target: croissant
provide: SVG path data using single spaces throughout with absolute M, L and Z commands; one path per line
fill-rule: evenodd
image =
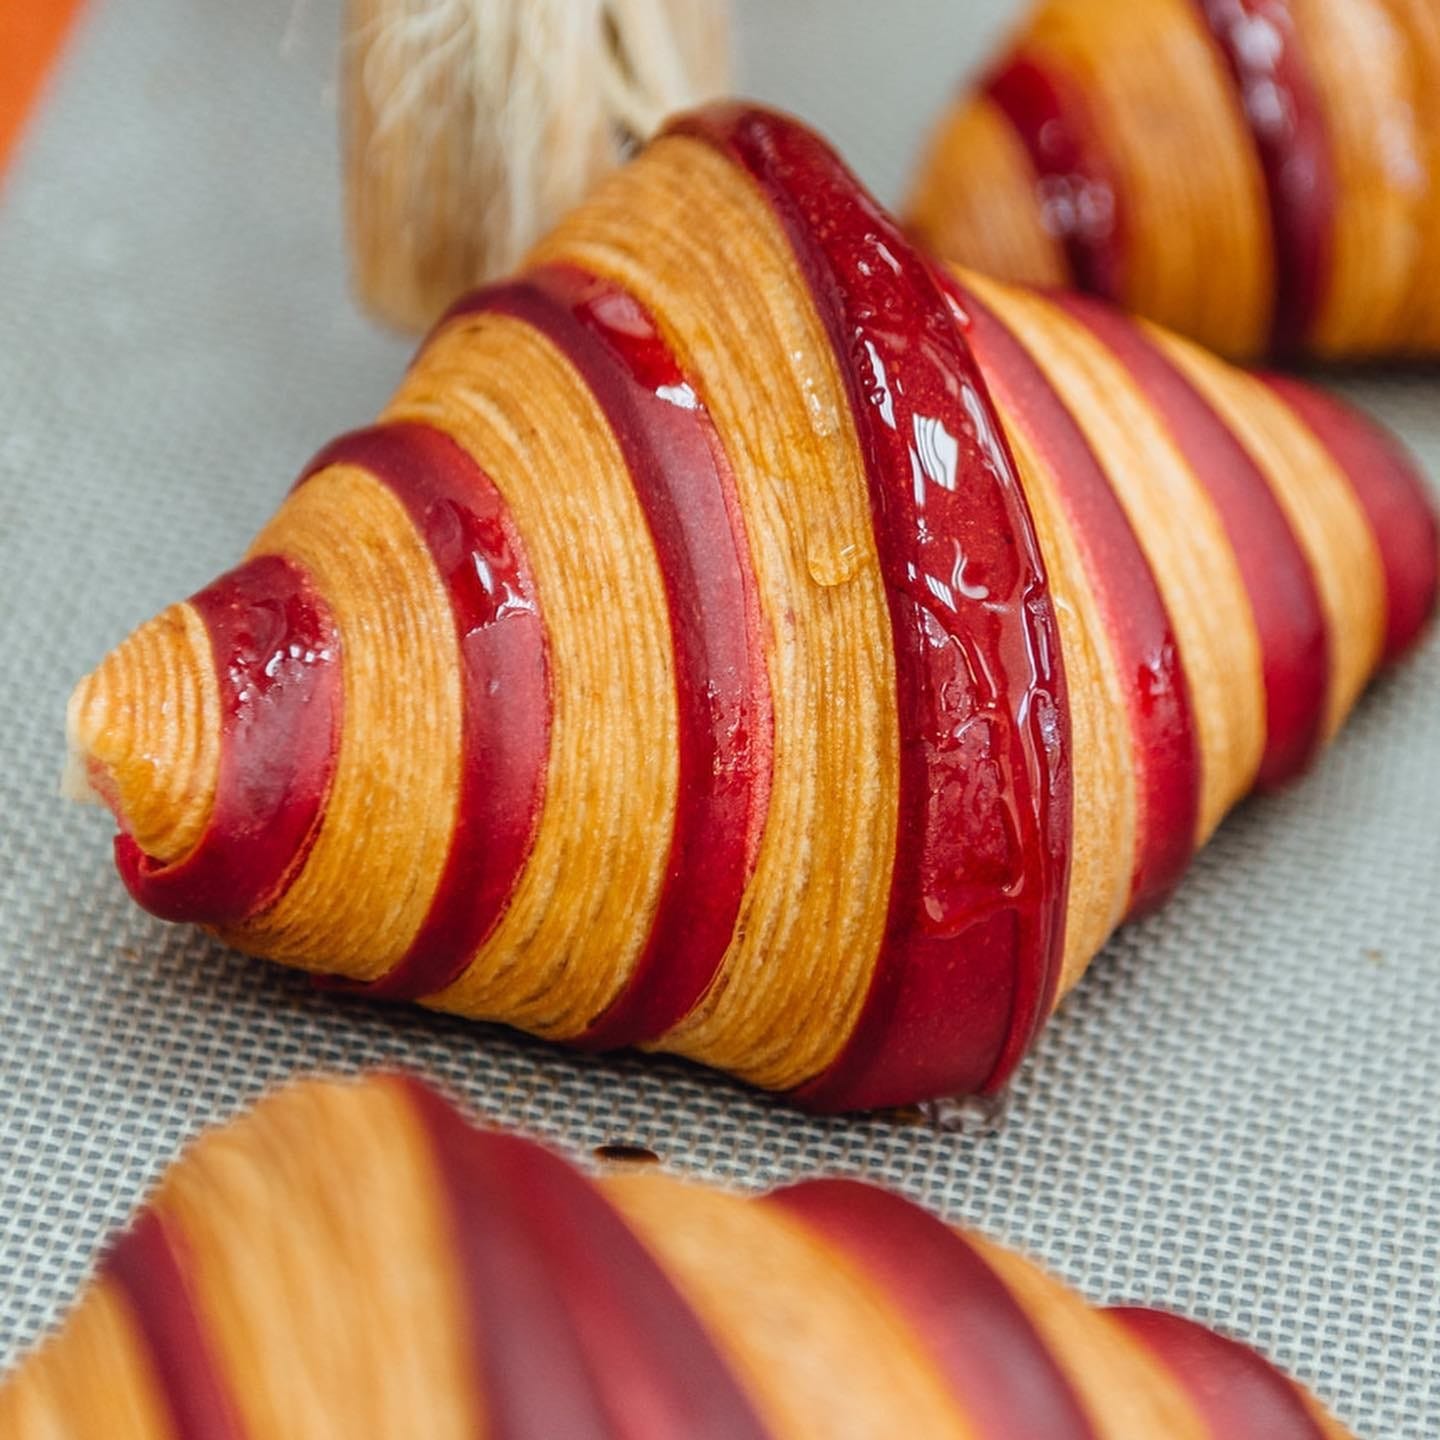
M 157 916 L 209 925 L 229 943 L 377 997 L 406 998 L 590 1048 L 640 1044 L 694 1058 L 822 1110 L 887 1106 L 999 1088 L 1116 924 L 1161 902 L 1228 808 L 1253 786 L 1291 778 L 1334 732 L 1377 664 L 1411 644 L 1435 603 L 1437 528 L 1421 479 L 1395 445 L 1337 402 L 1288 382 L 1256 379 L 1083 299 L 1057 301 L 931 266 L 816 136 L 782 115 L 731 105 L 683 117 L 544 241 L 520 278 L 460 301 L 424 344 L 381 420 L 322 449 L 238 568 L 140 628 L 75 689 L 68 722 L 79 775 L 118 816 L 117 866 L 132 895 Z
M 813 1180 L 752 1200 L 624 1166 L 593 1182 L 533 1142 L 475 1128 L 419 1081 L 394 1076 L 292 1086 L 193 1146 L 101 1262 L 97 1278 L 61 1330 L 0 1387 L 0 1432 L 14 1440 L 103 1434 L 109 1440 L 353 1437 L 626 1437 L 742 1440 L 808 1436 L 1034 1437 L 1041 1440 L 1323 1440 L 1347 1433 L 1254 1352 L 1193 1323 L 1148 1309 L 1095 1310 L 1021 1257 L 950 1228 L 901 1197 L 853 1180 Z
M 1335 358 L 1440 353 L 1440 9 L 1427 0 L 1038 0 L 1004 53 L 944 114 L 919 167 L 907 212 L 916 233 L 940 254 L 1012 281 L 1083 287 L 1238 359 L 1269 353 Z

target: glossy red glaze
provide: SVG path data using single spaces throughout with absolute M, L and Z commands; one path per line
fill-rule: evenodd
M 302 569 L 287 559 L 264 555 L 229 572 L 190 598 L 209 634 L 220 697 L 219 764 L 212 812 L 202 835 L 188 855 L 166 866 L 155 863 L 127 833 L 115 837 L 115 861 L 124 884 L 139 904 L 162 919 L 222 926 L 237 924 L 274 902 L 297 872 L 314 836 L 333 772 L 343 701 L 340 640 L 327 607 Z
M 870 1108 L 997 1087 L 1011 1074 L 1049 1012 L 1062 954 L 1071 824 L 1068 714 L 1057 624 L 1032 523 L 1005 441 L 955 315 L 926 264 L 828 146 L 797 122 L 759 108 L 716 106 L 679 121 L 677 130 L 715 146 L 755 180 L 784 228 L 829 335 L 847 388 L 869 484 L 874 531 L 891 618 L 901 741 L 897 845 L 885 939 L 858 1023 L 836 1062 L 793 1096 L 814 1109 Z
M 1107 306 L 1081 297 L 1063 296 L 1058 302 L 1100 339 L 1124 365 L 1213 502 L 1239 567 L 1260 641 L 1266 705 L 1267 739 L 1257 782 L 1266 787 L 1283 783 L 1302 771 L 1320 748 L 1330 679 L 1330 642 L 1327 622 L 1312 567 L 1263 471 L 1214 409 L 1140 327 Z
M 1095 1432 L 1070 1385 L 1029 1320 L 1002 1281 L 964 1237 L 916 1205 L 883 1190 L 854 1181 L 836 1179 L 805 1182 L 770 1194 L 766 1202 L 791 1214 L 862 1267 L 920 1337 L 954 1395 L 977 1440 L 1016 1440 L 1016 1436 L 1050 1440 L 1095 1440 Z
M 947 276 L 972 324 L 967 337 L 1006 418 L 1020 424 L 1048 467 L 1075 539 L 1085 557 L 1085 579 L 1102 612 L 1112 655 L 1126 690 L 1132 737 L 1130 751 L 1137 782 L 1137 834 L 1129 913 L 1132 917 L 1153 910 L 1173 892 L 1194 853 L 1201 780 L 1201 759 L 1187 681 L 1169 612 L 1129 519 L 1085 435 L 1035 359 L 993 311 Z
M 1028 154 L 1036 176 L 1036 200 L 1045 229 L 1064 246 L 1073 282 L 1092 292 L 1119 299 L 1124 287 L 1124 234 L 1122 198 L 1115 172 L 1078 85 L 1069 77 L 1036 57 L 1020 53 L 1007 59 L 982 82 L 983 93 L 1004 114 Z
M 487 310 L 516 316 L 545 335 L 573 364 L 602 407 L 624 457 L 649 528 L 664 582 L 675 667 L 679 762 L 677 805 L 664 880 L 647 945 L 622 993 L 576 1042 L 589 1049 L 654 1041 L 685 1017 L 709 987 L 729 946 L 763 827 L 770 783 L 771 711 L 758 598 L 734 479 L 712 420 L 647 311 L 626 291 L 575 269 L 549 267 L 460 301 L 450 317 Z
M 1376 539 L 1385 572 L 1387 615 L 1383 660 L 1393 661 L 1415 642 L 1435 611 L 1440 550 L 1435 504 L 1421 474 L 1398 440 L 1333 394 L 1286 377 L 1271 375 L 1263 377 L 1326 447 L 1348 479 Z
M 472 1365 L 484 1398 L 485 1434 L 493 1440 L 674 1440 L 764 1440 L 767 1432 L 699 1321 L 660 1267 L 598 1190 L 567 1164 L 530 1141 L 476 1130 L 423 1083 L 401 1080 L 432 1142 L 453 1231 L 457 1272 L 468 1309 Z
M 1182 1386 L 1216 1440 L 1325 1440 L 1325 1433 L 1291 1382 L 1253 1350 L 1188 1320 L 1156 1310 L 1120 1307 L 1106 1312 L 1160 1360 Z
M 197 1313 L 186 1276 L 182 1239 L 153 1211 L 145 1211 L 121 1237 L 101 1262 L 101 1274 L 118 1288 L 134 1318 L 177 1437 L 187 1440 L 244 1440 L 244 1429 Z
M 357 467 L 384 484 L 405 508 L 427 548 L 450 598 L 462 669 L 461 753 L 455 823 L 445 867 L 423 924 L 406 953 L 386 975 L 354 989 L 379 998 L 417 999 L 441 990 L 461 974 L 505 910 L 531 849 L 542 801 L 549 750 L 550 710 L 545 634 L 538 601 L 520 537 L 498 490 L 474 461 L 448 434 L 419 423 L 399 422 L 353 432 L 330 443 L 307 466 L 296 486 L 334 464 Z
M 1196 8 L 1223 57 L 1254 140 L 1265 179 L 1270 213 L 1275 270 L 1275 302 L 1270 346 L 1275 353 L 1294 352 L 1304 345 L 1329 278 L 1337 191 L 1332 153 L 1321 99 L 1306 63 L 1288 0 L 1195 0 Z

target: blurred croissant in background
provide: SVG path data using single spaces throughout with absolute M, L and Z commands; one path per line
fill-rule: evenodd
M 1166 325 L 1234 359 L 1266 355 L 1347 359 L 1440 354 L 1440 5 L 1424 0 L 1037 0 L 1007 48 L 944 114 L 921 164 L 907 208 L 913 232 L 939 254 L 1015 282 L 1083 288 Z

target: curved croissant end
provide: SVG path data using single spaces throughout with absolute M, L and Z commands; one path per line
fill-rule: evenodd
M 938 253 L 1012 281 L 1082 286 L 1241 360 L 1265 353 L 1352 357 L 1440 352 L 1440 10 L 1423 0 L 1161 0 L 1135 7 L 1116 0 L 1037 0 L 1007 51 L 944 115 L 919 169 L 908 211 L 915 232 Z
M 137 633 L 77 690 L 70 724 L 87 769 L 120 816 L 119 867 L 136 899 L 159 915 L 211 925 L 244 950 L 339 977 L 373 995 L 412 999 L 587 1047 L 645 1045 L 687 1055 L 825 1110 L 877 1106 L 1000 1086 L 1116 924 L 1161 902 L 1229 807 L 1250 789 L 1293 777 L 1334 732 L 1379 662 L 1410 645 L 1435 603 L 1436 526 L 1423 483 L 1391 442 L 1332 400 L 1234 371 L 1196 348 L 1083 299 L 1052 299 L 930 264 L 817 137 L 784 116 L 725 106 L 681 120 L 548 237 L 519 278 L 463 300 L 428 338 L 381 421 L 322 450 L 237 569 Z
M 73 691 L 66 717 L 73 772 L 68 785 L 82 799 L 87 789 L 110 806 L 125 831 L 144 852 L 165 864 L 190 852 L 205 829 L 213 802 L 220 745 L 217 683 L 205 623 L 192 605 L 179 603 L 142 626 Z
M 319 1440 L 320 1436 L 593 1437 L 597 1440 L 798 1440 L 802 1437 L 922 1435 L 940 1440 L 1154 1440 L 1344 1440 L 1346 1432 L 1251 1349 L 1155 1310 L 1097 1311 L 1023 1258 L 947 1226 L 899 1196 L 850 1180 L 819 1180 L 749 1199 L 629 1169 L 592 1181 L 530 1141 L 475 1129 L 418 1081 L 384 1076 L 359 1083 L 306 1082 L 265 1101 L 250 1115 L 202 1138 L 165 1177 L 151 1203 L 109 1249 L 91 1286 L 58 1334 L 0 1386 L 0 1431 L 13 1440 L 102 1433 L 112 1440 Z

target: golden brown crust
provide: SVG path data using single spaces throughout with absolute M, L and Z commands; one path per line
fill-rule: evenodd
M 1427 0 L 1292 0 L 1278 7 L 1214 7 L 1210 22 L 1196 0 L 1161 0 L 1138 7 L 1121 0 L 1037 0 L 993 75 L 1017 57 L 1052 70 L 1077 92 L 1078 124 L 1113 173 L 1119 222 L 1118 278 L 1106 296 L 1233 359 L 1292 349 L 1333 358 L 1433 352 L 1440 344 L 1440 15 Z M 979 90 L 951 104 L 921 162 L 908 210 L 914 226 L 945 257 L 1013 282 L 1033 282 L 1045 187 L 1023 184 L 1026 136 L 998 137 L 990 101 Z M 1248 40 L 1234 37 L 1240 15 Z
M 659 1260 L 722 1346 L 762 1410 L 764 1421 L 777 1440 L 823 1435 L 841 1440 L 903 1432 L 966 1440 L 973 1434 L 948 1398 L 941 1379 L 901 1319 L 870 1283 L 827 1246 L 778 1212 L 738 1197 L 649 1176 L 618 1176 L 604 1182 L 606 1194 Z
M 469 1367 L 453 1244 L 429 1147 L 402 1090 L 383 1080 L 369 1085 L 308 1085 L 262 1105 L 246 1124 L 209 1135 L 165 1181 L 153 1202 L 158 1212 L 186 1238 L 194 1309 L 212 1350 L 223 1389 L 237 1409 L 244 1434 L 274 1440 L 304 1440 L 324 1434 L 425 1435 L 441 1440 L 470 1440 L 484 1419 L 484 1392 Z
M 972 1236 L 972 1241 L 1020 1304 L 1080 1395 L 1099 1440 L 1148 1440 L 1163 1435 L 1169 1440 L 1211 1440 L 1205 1427 L 1175 1381 L 1110 1322 L 1086 1306 L 1081 1299 L 1026 1259 Z
M 697 140 L 670 138 L 659 141 L 562 224 L 535 254 L 538 262 L 568 261 L 621 283 L 654 314 L 713 417 L 735 473 L 759 590 L 774 707 L 774 755 L 769 815 L 730 951 L 708 996 L 692 1016 L 663 1039 L 662 1048 L 731 1070 L 766 1088 L 788 1089 L 818 1074 L 838 1054 L 857 1017 L 881 941 L 894 851 L 898 756 L 894 663 L 865 481 L 845 392 L 826 336 L 785 239 L 758 189 L 721 156 Z
M 1426 186 L 1424 145 L 1416 127 L 1415 97 L 1424 90 L 1407 39 L 1382 0 L 1289 0 L 1312 78 L 1322 100 L 1336 179 L 1330 276 L 1308 342 L 1320 356 L 1371 355 L 1395 346 L 1405 323 L 1401 311 L 1418 258 L 1419 219 Z
M 1265 712 L 1259 643 L 1236 562 L 1213 503 L 1163 425 L 1106 349 L 1050 301 L 975 278 L 976 288 L 1038 360 L 1100 460 L 1139 540 L 1174 626 L 1187 676 L 1202 755 L 1202 790 L 1196 843 L 1202 843 L 1254 782 L 1265 741 Z
M 677 777 L 675 679 L 659 564 L 615 438 L 581 378 L 553 345 L 518 319 L 483 314 L 451 322 L 426 348 L 387 410 L 385 418 L 431 422 L 454 436 L 493 480 L 525 538 L 547 633 L 552 680 L 550 760 L 542 809 L 531 856 L 507 911 L 466 971 L 431 1003 L 469 1015 L 504 1019 L 547 1035 L 567 1038 L 584 1030 L 621 988 L 648 934 L 673 826 Z
M 1204 396 L 1259 465 L 1305 553 L 1323 605 L 1330 644 L 1330 683 L 1323 730 L 1328 739 L 1336 733 L 1379 663 L 1385 628 L 1384 574 L 1378 547 L 1355 494 L 1335 461 L 1295 415 L 1266 386 L 1179 339 L 1152 328 L 1152 337 Z
M 459 761 L 460 682 L 447 601 L 438 573 L 399 501 L 370 475 L 351 467 L 333 467 L 296 490 L 258 537 L 249 553 L 286 555 L 304 565 L 331 607 L 343 640 L 344 715 L 335 774 L 318 834 L 296 879 L 274 905 L 225 935 L 232 944 L 290 963 L 366 981 L 384 973 L 404 954 L 424 921 L 452 835 Z
M 1044 554 L 1060 625 L 1069 691 L 1075 815 L 1064 959 L 1056 1002 L 1072 989 L 1128 910 L 1136 848 L 1136 798 L 1128 704 L 1072 525 L 1066 520 L 1050 474 L 1021 422 L 996 401 L 1018 465 Z
M 1440 80 L 1440 12 L 1430 0 L 1388 0 L 1390 12 L 1403 33 L 1411 62 L 1416 129 L 1418 133 L 1423 180 L 1419 217 L 1419 232 L 1406 300 L 1399 317 L 1403 337 L 1399 349 L 1424 354 L 1440 350 L 1440 284 L 1436 284 L 1435 256 L 1440 255 Z
M 114 1286 L 102 1280 L 93 1285 L 60 1331 L 24 1362 L 20 1380 L 0 1386 L 0 1433 L 18 1440 L 57 1440 L 61 1437 L 105 1436 L 107 1440 L 186 1440 L 174 1429 L 131 1310 Z
M 68 705 L 67 728 L 71 750 L 86 782 L 111 806 L 123 828 L 147 854 L 166 864 L 186 856 L 203 833 L 213 806 L 220 753 L 219 697 L 207 630 L 191 605 L 177 603 L 139 628 L 75 688 Z
M 1024 50 L 1058 66 L 1082 88 L 1104 150 L 1117 172 L 1124 253 L 1124 290 L 1115 299 L 1228 355 L 1249 356 L 1264 350 L 1270 319 L 1271 257 L 1264 183 L 1240 108 L 1214 46 L 1199 23 L 1193 0 L 1151 0 L 1139 7 L 1121 0 L 1047 0 L 1034 14 L 1022 43 Z M 1205 165 L 1193 163 L 1196 135 L 1205 136 Z

